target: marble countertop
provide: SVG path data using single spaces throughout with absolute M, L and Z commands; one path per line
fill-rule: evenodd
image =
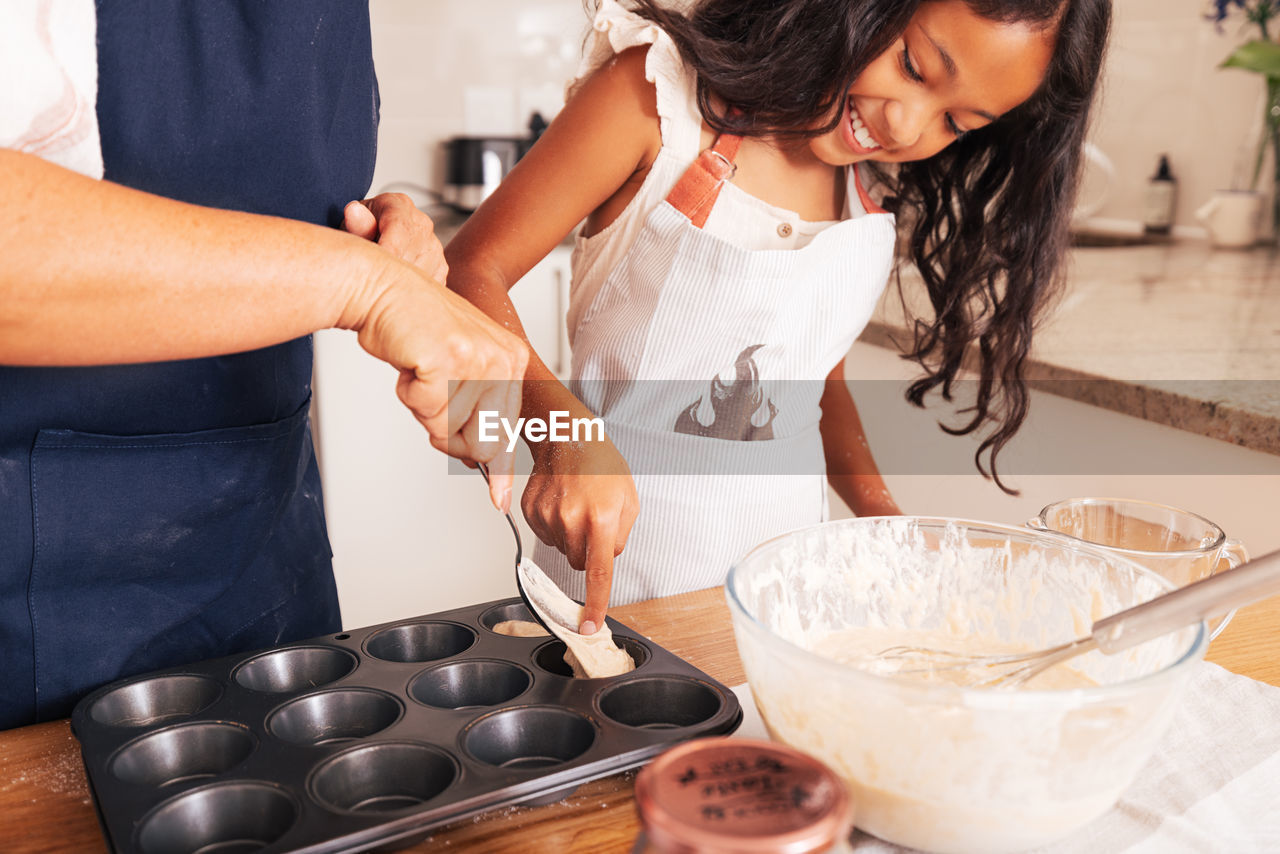
M 1072 249 L 1066 293 L 1036 335 L 1027 375 L 1034 388 L 1269 453 L 1280 454 L 1280 254 L 1268 247 L 1244 251 L 1213 250 L 1205 241 L 1157 245 Z M 861 340 L 892 347 L 905 331 L 904 310 L 892 283 Z M 924 304 L 918 277 L 904 273 L 903 286 L 909 307 Z

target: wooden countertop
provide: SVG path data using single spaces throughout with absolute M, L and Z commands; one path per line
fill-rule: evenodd
M 1265 246 L 1246 251 L 1214 250 L 1204 241 L 1178 241 L 1164 244 L 1070 250 L 1066 293 L 1036 334 L 1026 376 L 1034 388 L 1264 452 L 1280 455 L 1280 250 Z M 907 328 L 903 307 L 892 281 L 861 340 L 896 349 Z M 911 315 L 931 317 L 917 273 L 904 269 L 903 289 Z
M 106 852 L 79 755 L 79 746 L 65 720 L 0 732 L 0 849 L 9 854 L 57 852 Z M 565 800 L 547 806 L 506 808 L 443 828 L 411 851 L 453 850 L 531 854 L 624 854 L 630 852 L 638 829 L 632 794 L 634 771 L 586 784 Z M 697 666 L 726 685 L 735 686 L 745 681 L 721 587 L 615 608 L 612 616 Z M 1208 659 L 1240 674 L 1280 686 L 1280 596 L 1241 610 L 1209 650 Z

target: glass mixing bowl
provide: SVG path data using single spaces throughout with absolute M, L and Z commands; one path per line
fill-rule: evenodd
M 1107 811 L 1140 771 L 1169 722 L 1182 689 L 1207 648 L 1207 629 L 1202 622 L 1109 657 L 1095 651 L 1073 660 L 1071 666 L 1097 684 L 1065 690 L 982 689 L 869 672 L 810 651 L 825 635 L 841 630 L 919 630 L 1037 650 L 1086 634 L 1093 621 L 1173 589 L 1171 582 L 1129 560 L 1050 534 L 1018 527 L 947 518 L 887 517 L 837 520 L 779 536 L 757 547 L 731 569 L 726 588 L 738 648 L 756 704 L 772 737 L 820 758 L 844 778 L 852 790 L 858 827 L 894 843 L 936 852 L 1017 852 L 1060 839 Z

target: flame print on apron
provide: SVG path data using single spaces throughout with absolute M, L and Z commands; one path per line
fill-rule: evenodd
M 679 414 L 674 427 L 676 432 L 706 437 L 743 441 L 769 440 L 774 438 L 772 423 L 778 413 L 778 409 L 771 399 L 766 399 L 759 383 L 759 369 L 751 355 L 764 344 L 757 344 L 744 349 L 735 360 L 735 380 L 729 384 L 724 383 L 718 375 L 711 380 L 710 403 L 714 416 L 710 423 L 704 424 L 698 420 L 698 411 L 704 402 L 701 397 Z M 755 420 L 762 406 L 766 407 L 767 419 L 763 424 L 756 424 Z

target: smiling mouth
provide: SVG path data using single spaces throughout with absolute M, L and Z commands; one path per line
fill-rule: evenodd
M 866 151 L 873 151 L 883 148 L 873 137 L 869 129 L 863 121 L 854 104 L 852 97 L 849 97 L 846 102 L 848 115 L 853 137 L 856 143 Z

